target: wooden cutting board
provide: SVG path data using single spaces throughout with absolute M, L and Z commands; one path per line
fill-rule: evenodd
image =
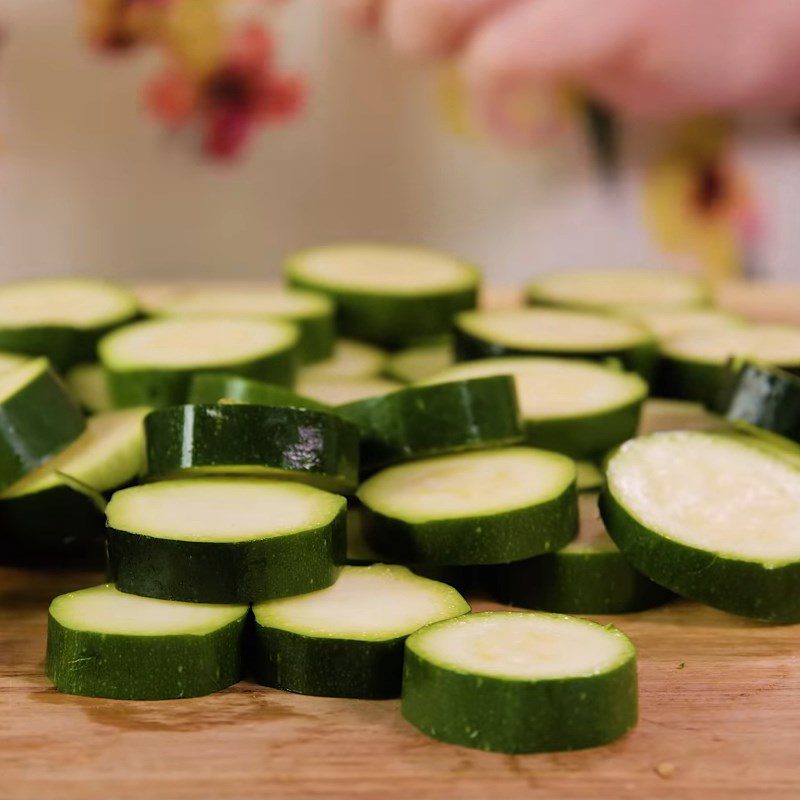
M 772 626 L 735 617 L 683 601 L 646 613 L 596 619 L 614 622 L 632 638 L 639 650 L 641 721 L 629 735 L 608 746 L 583 752 L 517 756 L 484 753 L 431 741 L 401 719 L 398 701 L 359 701 L 295 696 L 245 682 L 211 697 L 176 701 L 124 702 L 57 695 L 43 675 L 47 604 L 55 594 L 100 582 L 101 575 L 0 569 L 0 799 L 8 800 L 93 800 L 303 798 L 437 799 L 590 798 L 653 800 L 660 798 L 800 798 L 800 626 Z M 743 286 L 727 286 L 719 293 L 722 304 L 756 318 L 800 322 L 800 288 Z M 476 610 L 494 606 L 477 598 Z

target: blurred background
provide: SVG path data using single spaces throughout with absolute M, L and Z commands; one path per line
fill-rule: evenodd
M 665 265 L 721 276 L 749 275 L 787 281 L 799 279 L 800 126 L 785 114 L 779 119 L 686 118 L 665 124 L 616 122 L 610 147 L 578 106 L 559 135 L 535 147 L 507 147 L 474 130 L 465 113 L 458 78 L 446 65 L 422 65 L 398 58 L 380 41 L 351 28 L 328 2 L 297 0 L 281 5 L 235 0 L 98 0 L 53 3 L 48 0 L 0 0 L 0 103 L 0 276 L 4 279 L 49 274 L 91 274 L 142 279 L 277 277 L 283 255 L 298 247 L 344 239 L 383 239 L 430 244 L 458 253 L 482 265 L 492 283 L 510 286 L 537 272 L 566 266 Z M 179 93 L 225 67 L 239 37 L 259 32 L 271 35 L 275 63 L 305 88 L 268 124 L 256 126 L 211 152 L 206 124 Z M 174 14 L 168 36 L 153 33 L 152 14 Z

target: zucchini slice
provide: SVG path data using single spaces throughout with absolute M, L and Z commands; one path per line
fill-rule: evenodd
M 661 344 L 661 354 L 655 390 L 661 396 L 699 402 L 713 408 L 724 383 L 727 362 L 732 358 L 753 360 L 780 367 L 800 375 L 800 326 L 754 324 L 690 332 L 667 340 Z
M 75 695 L 132 700 L 161 700 L 206 695 L 235 684 L 241 678 L 243 638 L 248 611 L 247 605 L 215 605 L 171 602 L 121 593 L 111 583 L 57 596 L 49 608 L 46 672 L 58 691 Z
M 330 407 L 334 407 L 374 397 L 382 396 L 394 391 L 405 388 L 404 384 L 387 379 L 374 377 L 370 378 L 352 378 L 338 379 L 334 378 L 318 379 L 301 376 L 296 384 L 296 389 L 301 395 L 309 397 Z
M 381 396 L 339 406 L 337 412 L 358 426 L 361 436 L 361 468 L 368 473 L 398 462 L 453 452 L 501 446 L 521 442 L 523 437 L 513 380 L 507 374 L 425 386 L 415 386 Z
M 91 413 L 98 413 L 112 410 L 114 406 L 111 398 L 105 373 L 102 365 L 95 363 L 85 363 L 76 365 L 68 371 L 65 377 L 65 381 L 68 387 L 79 401 L 82 407 Z
M 330 411 L 331 407 L 310 398 L 304 397 L 284 387 L 226 373 L 205 373 L 194 376 L 191 381 L 188 399 L 192 404 L 213 404 L 222 401 L 233 401 L 249 404 L 322 411 Z
M 704 283 L 691 275 L 663 269 L 639 269 L 624 268 L 586 271 L 563 271 L 541 275 L 527 285 L 526 295 L 530 303 L 601 310 L 628 307 L 684 308 L 706 304 L 710 300 L 708 288 Z
M 83 432 L 86 424 L 80 409 L 61 381 L 51 369 L 47 360 L 41 358 L 31 360 L 0 374 L 0 491 L 13 484 L 63 450 Z
M 624 310 L 624 313 L 637 321 L 646 328 L 659 340 L 667 339 L 675 336 L 694 331 L 706 331 L 721 328 L 739 327 L 745 325 L 746 321 L 742 317 L 714 308 L 631 308 Z
M 775 622 L 800 622 L 800 470 L 798 464 L 745 437 L 699 432 L 665 432 L 628 441 L 607 462 L 605 487 L 601 499 L 602 516 L 611 536 L 636 569 L 676 593 L 729 612 Z
M 270 601 L 254 606 L 255 626 L 255 675 L 258 682 L 272 687 L 308 695 L 375 699 L 399 697 L 401 689 L 404 643 L 408 636 L 425 625 L 468 613 L 470 606 L 453 587 L 415 575 L 403 566 L 378 564 L 364 567 L 345 566 L 334 586 L 302 596 Z
M 133 293 L 124 288 L 105 281 L 83 278 L 62 278 L 56 279 L 27 281 L 8 284 L 0 287 L 0 349 L 35 356 L 46 356 L 55 367 L 62 370 L 81 362 L 96 360 L 96 344 L 105 333 L 132 320 L 138 315 L 138 303 Z
M 510 375 L 514 377 L 527 442 L 532 446 L 564 453 L 578 459 L 594 459 L 634 435 L 638 426 L 641 407 L 648 393 L 648 385 L 640 376 L 607 366 L 581 360 L 529 357 L 507 357 L 466 362 L 454 365 L 426 382 L 431 383 L 470 379 L 491 375 Z
M 599 467 L 595 463 L 587 461 L 576 461 L 577 479 L 577 489 L 579 493 L 592 492 L 597 492 L 602 485 L 603 477 Z
M 165 319 L 137 323 L 118 330 L 103 339 L 99 347 L 100 359 L 107 373 L 110 392 L 116 406 L 140 405 L 163 406 L 185 402 L 191 378 L 202 372 L 221 371 L 257 378 L 283 385 L 291 385 L 294 378 L 298 331 L 292 324 L 277 321 L 205 317 Z
M 29 357 L 13 353 L 0 352 L 0 373 L 6 372 L 10 370 L 18 368 L 30 360 Z
M 366 343 L 340 338 L 334 344 L 332 356 L 326 360 L 301 367 L 298 375 L 302 380 L 315 381 L 329 381 L 343 379 L 358 379 L 376 377 L 380 375 L 387 361 L 387 355 L 385 351 Z
M 636 653 L 632 642 L 612 625 L 602 626 L 585 619 L 545 613 L 523 612 L 483 612 L 440 622 L 422 629 L 407 639 L 402 691 L 402 711 L 404 718 L 431 737 L 447 742 L 495 752 L 520 753 L 579 749 L 603 745 L 621 736 L 636 724 L 638 712 Z
M 631 319 L 577 311 L 543 308 L 470 311 L 459 314 L 455 319 L 456 340 L 455 348 L 457 360 L 471 360 L 502 356 L 536 355 L 597 360 L 617 359 L 628 369 L 638 372 L 647 378 L 652 371 L 656 353 L 655 342 L 651 334 Z
M 200 478 L 162 482 L 128 488 L 114 494 L 107 507 L 109 561 L 119 590 L 162 599 L 214 603 L 252 602 L 308 592 L 327 587 L 336 581 L 338 563 L 344 561 L 346 499 L 300 483 L 237 478 Z
M 332 298 L 337 304 L 339 332 L 346 336 L 384 346 L 399 347 L 415 340 L 449 333 L 453 316 L 460 311 L 475 307 L 480 276 L 475 268 L 447 254 L 421 248 L 381 244 L 354 243 L 327 246 L 305 250 L 291 256 L 286 265 L 286 275 L 291 285 L 320 292 Z
M 563 547 L 577 534 L 576 468 L 573 461 L 560 454 L 520 447 L 443 456 L 388 468 L 364 482 L 357 494 L 365 509 L 365 537 L 381 556 L 404 563 L 425 563 L 449 565 L 470 565 L 502 563 L 526 558 Z
M 219 474 L 275 477 L 299 480 L 331 491 L 351 492 L 358 486 L 359 452 L 359 434 L 356 426 L 330 413 L 285 407 L 275 407 L 234 403 L 230 404 L 174 406 L 154 411 L 145 420 L 148 478 L 157 479 Z
M 159 315 L 170 316 L 217 315 L 237 318 L 276 319 L 294 323 L 300 331 L 299 348 L 300 360 L 305 364 L 329 358 L 332 354 L 335 335 L 334 322 L 334 306 L 330 299 L 320 294 L 278 287 L 254 287 L 239 289 L 221 286 L 210 288 L 186 289 L 161 303 L 156 310 Z
M 0 493 L 0 527 L 4 551 L 13 555 L 15 561 L 59 562 L 66 557 L 102 566 L 104 560 L 105 514 L 97 502 L 104 495 L 134 481 L 144 467 L 144 435 L 143 420 L 149 409 L 137 408 L 104 413 L 89 418 L 86 431 L 73 443 L 59 454 Z
M 577 538 L 560 550 L 530 559 L 492 568 L 488 575 L 493 596 L 500 601 L 516 606 L 570 614 L 619 614 L 639 611 L 661 605 L 673 597 L 671 592 L 656 584 L 633 568 L 608 535 L 599 514 L 597 494 L 585 494 L 580 497 L 580 530 Z
M 392 379 L 405 383 L 414 383 L 422 381 L 437 374 L 451 365 L 454 359 L 453 347 L 450 341 L 445 342 L 423 345 L 403 350 L 391 355 L 386 363 L 385 374 Z

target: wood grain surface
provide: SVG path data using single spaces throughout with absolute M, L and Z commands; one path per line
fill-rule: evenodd
M 762 625 L 680 600 L 652 612 L 596 619 L 615 622 L 638 647 L 641 711 L 640 724 L 626 737 L 606 747 L 581 752 L 520 756 L 484 753 L 431 741 L 402 720 L 397 701 L 360 701 L 303 697 L 266 689 L 247 682 L 210 697 L 177 701 L 125 702 L 57 695 L 43 674 L 47 605 L 55 594 L 100 582 L 101 575 L 7 569 L 0 569 L 0 799 L 5 800 L 87 800 L 248 798 L 438 798 L 510 800 L 517 798 L 800 798 L 800 626 Z M 758 318 L 800 322 L 800 291 L 795 288 L 757 289 L 735 286 L 719 293 L 725 305 Z M 492 608 L 492 604 L 478 598 L 474 608 Z

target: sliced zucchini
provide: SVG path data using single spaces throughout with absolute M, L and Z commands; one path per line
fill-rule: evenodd
M 577 532 L 576 468 L 573 461 L 559 454 L 519 447 L 443 456 L 388 468 L 364 482 L 357 493 L 365 508 L 365 537 L 381 556 L 404 563 L 463 565 L 502 563 L 526 558 L 563 547 Z
M 428 344 L 402 350 L 390 356 L 386 364 L 385 372 L 388 377 L 404 383 L 416 383 L 437 374 L 452 364 L 454 359 L 453 347 L 450 341 Z
M 530 303 L 593 309 L 611 309 L 623 307 L 639 308 L 643 307 L 682 308 L 703 305 L 709 301 L 708 288 L 703 282 L 688 274 L 660 269 L 639 269 L 623 268 L 586 271 L 564 271 L 542 275 L 527 285 L 526 294 Z
M 598 491 L 602 485 L 603 477 L 601 472 L 598 466 L 592 462 L 586 461 L 576 461 L 577 479 L 577 489 L 579 493 L 592 492 Z
M 699 402 L 713 408 L 724 381 L 726 364 L 730 358 L 749 359 L 780 367 L 800 375 L 800 326 L 754 324 L 751 325 L 690 332 L 667 340 L 661 344 L 661 356 L 655 389 L 660 396 Z
M 363 567 L 345 566 L 334 586 L 306 595 L 261 603 L 253 607 L 256 626 L 254 673 L 258 682 L 276 688 L 309 695 L 378 699 L 400 696 L 404 645 L 409 635 L 423 626 L 470 612 L 470 606 L 453 587 L 414 575 L 404 566 L 377 564 Z
M 744 437 L 700 432 L 669 432 L 650 435 L 626 442 L 609 458 L 600 509 L 611 537 L 635 567 L 656 582 L 681 595 L 736 614 L 776 622 L 800 622 L 800 465 Z
M 634 612 L 661 605 L 672 597 L 672 593 L 655 583 L 633 568 L 608 535 L 600 518 L 596 494 L 583 494 L 580 499 L 580 530 L 577 538 L 558 551 L 510 564 L 493 567 L 488 575 L 493 596 L 502 602 L 521 607 L 570 614 L 614 614 Z
M 170 316 L 219 315 L 239 318 L 246 317 L 282 320 L 296 324 L 300 331 L 299 350 L 300 360 L 305 364 L 329 358 L 332 354 L 335 335 L 334 322 L 334 306 L 330 299 L 320 294 L 278 287 L 253 287 L 242 289 L 220 286 L 206 288 L 184 289 L 162 303 L 156 308 L 159 314 Z
M 132 700 L 156 700 L 201 696 L 223 689 L 237 682 L 241 677 L 243 638 L 248 611 L 247 605 L 215 605 L 171 602 L 121 593 L 110 583 L 58 596 L 54 599 L 49 609 L 46 663 L 46 673 L 60 692 L 85 696 Z
M 496 752 L 519 753 L 581 749 L 605 744 L 621 736 L 636 724 L 638 712 L 636 653 L 632 642 L 612 625 L 602 626 L 585 619 L 544 613 L 522 612 L 483 612 L 440 622 L 423 628 L 407 639 L 402 691 L 402 711 L 404 718 L 431 737 L 455 744 Z
M 318 379 L 301 376 L 296 384 L 296 388 L 299 393 L 331 407 L 335 407 L 369 398 L 386 395 L 390 392 L 405 388 L 404 384 L 387 379 L 374 377 L 370 378 L 326 379 Z
M 59 454 L 0 493 L 0 524 L 2 549 L 16 561 L 59 563 L 67 557 L 98 565 L 104 564 L 105 516 L 97 498 L 134 481 L 144 467 L 144 437 L 143 420 L 149 409 L 137 408 L 103 413 L 89 418 L 86 431 L 72 444 Z
M 624 313 L 636 320 L 660 340 L 694 331 L 703 331 L 742 326 L 746 323 L 742 317 L 714 308 L 625 308 Z
M 371 472 L 394 463 L 452 452 L 501 446 L 521 442 L 523 437 L 513 380 L 507 374 L 428 386 L 417 386 L 337 407 L 337 412 L 358 426 L 361 436 L 361 472 Z
M 704 430 L 708 431 L 721 429 L 726 427 L 722 419 L 712 414 L 701 404 L 687 401 L 650 398 L 643 404 L 639 430 L 639 434 L 644 434 L 662 431 L 685 430 Z
M 231 404 L 174 406 L 153 411 L 145 421 L 148 475 L 152 479 L 160 479 L 215 474 L 264 476 L 299 480 L 331 491 L 350 492 L 358 486 L 359 456 L 359 433 L 356 426 L 330 413 L 301 409 L 235 403 Z
M 234 401 L 250 404 L 323 411 L 330 411 L 331 407 L 310 398 L 304 397 L 284 387 L 225 373 L 205 373 L 194 376 L 191 381 L 188 399 L 192 404 L 211 404 L 223 401 Z
M 505 357 L 459 363 L 429 379 L 427 383 L 461 380 L 491 375 L 510 375 L 514 377 L 527 441 L 531 446 L 557 451 L 581 459 L 592 459 L 602 456 L 606 451 L 634 435 L 638 425 L 641 407 L 648 393 L 648 385 L 640 376 L 607 366 L 581 360 L 529 357 Z
M 449 255 L 421 248 L 380 244 L 355 243 L 325 246 L 302 251 L 290 257 L 286 265 L 286 274 L 290 284 L 326 294 L 336 302 L 338 313 L 338 328 L 343 335 L 384 346 L 398 347 L 415 340 L 449 333 L 453 316 L 460 311 L 475 307 L 480 279 L 478 270 Z
M 57 279 L 27 281 L 8 284 L 0 287 L 0 349 L 35 356 L 45 356 L 59 369 L 66 369 L 77 363 L 95 360 L 97 342 L 107 332 L 134 319 L 138 313 L 138 303 L 133 293 L 119 286 L 104 281 L 84 278 L 63 278 Z
M 107 508 L 109 561 L 119 590 L 161 599 L 216 603 L 250 602 L 310 592 L 331 585 L 337 577 L 337 564 L 345 559 L 345 499 L 312 487 L 286 481 L 234 478 L 202 478 L 149 484 L 125 489 L 114 494 Z
M 472 311 L 459 314 L 455 320 L 456 338 L 455 348 L 457 360 L 470 360 L 501 356 L 527 355 L 556 356 L 594 360 L 618 359 L 626 368 L 638 372 L 647 378 L 651 372 L 655 358 L 655 342 L 650 333 L 633 321 L 624 318 L 567 310 L 542 308 Z
M 107 374 L 111 396 L 116 406 L 144 405 L 161 406 L 185 402 L 191 378 L 198 373 L 222 371 L 291 386 L 294 376 L 298 331 L 292 324 L 276 321 L 205 317 L 197 319 L 169 319 L 141 322 L 121 329 L 104 338 L 99 346 L 100 358 Z
M 83 432 L 86 424 L 78 406 L 44 358 L 24 362 L 21 366 L 3 372 L 0 376 L 0 491 L 13 484 L 63 450 Z
M 362 342 L 339 338 L 334 344 L 332 357 L 314 364 L 302 366 L 298 374 L 302 380 L 315 381 L 327 381 L 343 379 L 358 379 L 376 377 L 380 375 L 387 361 L 387 354 L 383 350 Z
M 65 381 L 68 387 L 79 401 L 82 407 L 91 413 L 98 413 L 112 410 L 114 406 L 111 398 L 105 373 L 102 365 L 95 363 L 85 363 L 76 365 L 68 371 L 65 377 Z
M 29 360 L 29 357 L 12 353 L 0 352 L 0 373 L 15 369 L 21 366 Z

